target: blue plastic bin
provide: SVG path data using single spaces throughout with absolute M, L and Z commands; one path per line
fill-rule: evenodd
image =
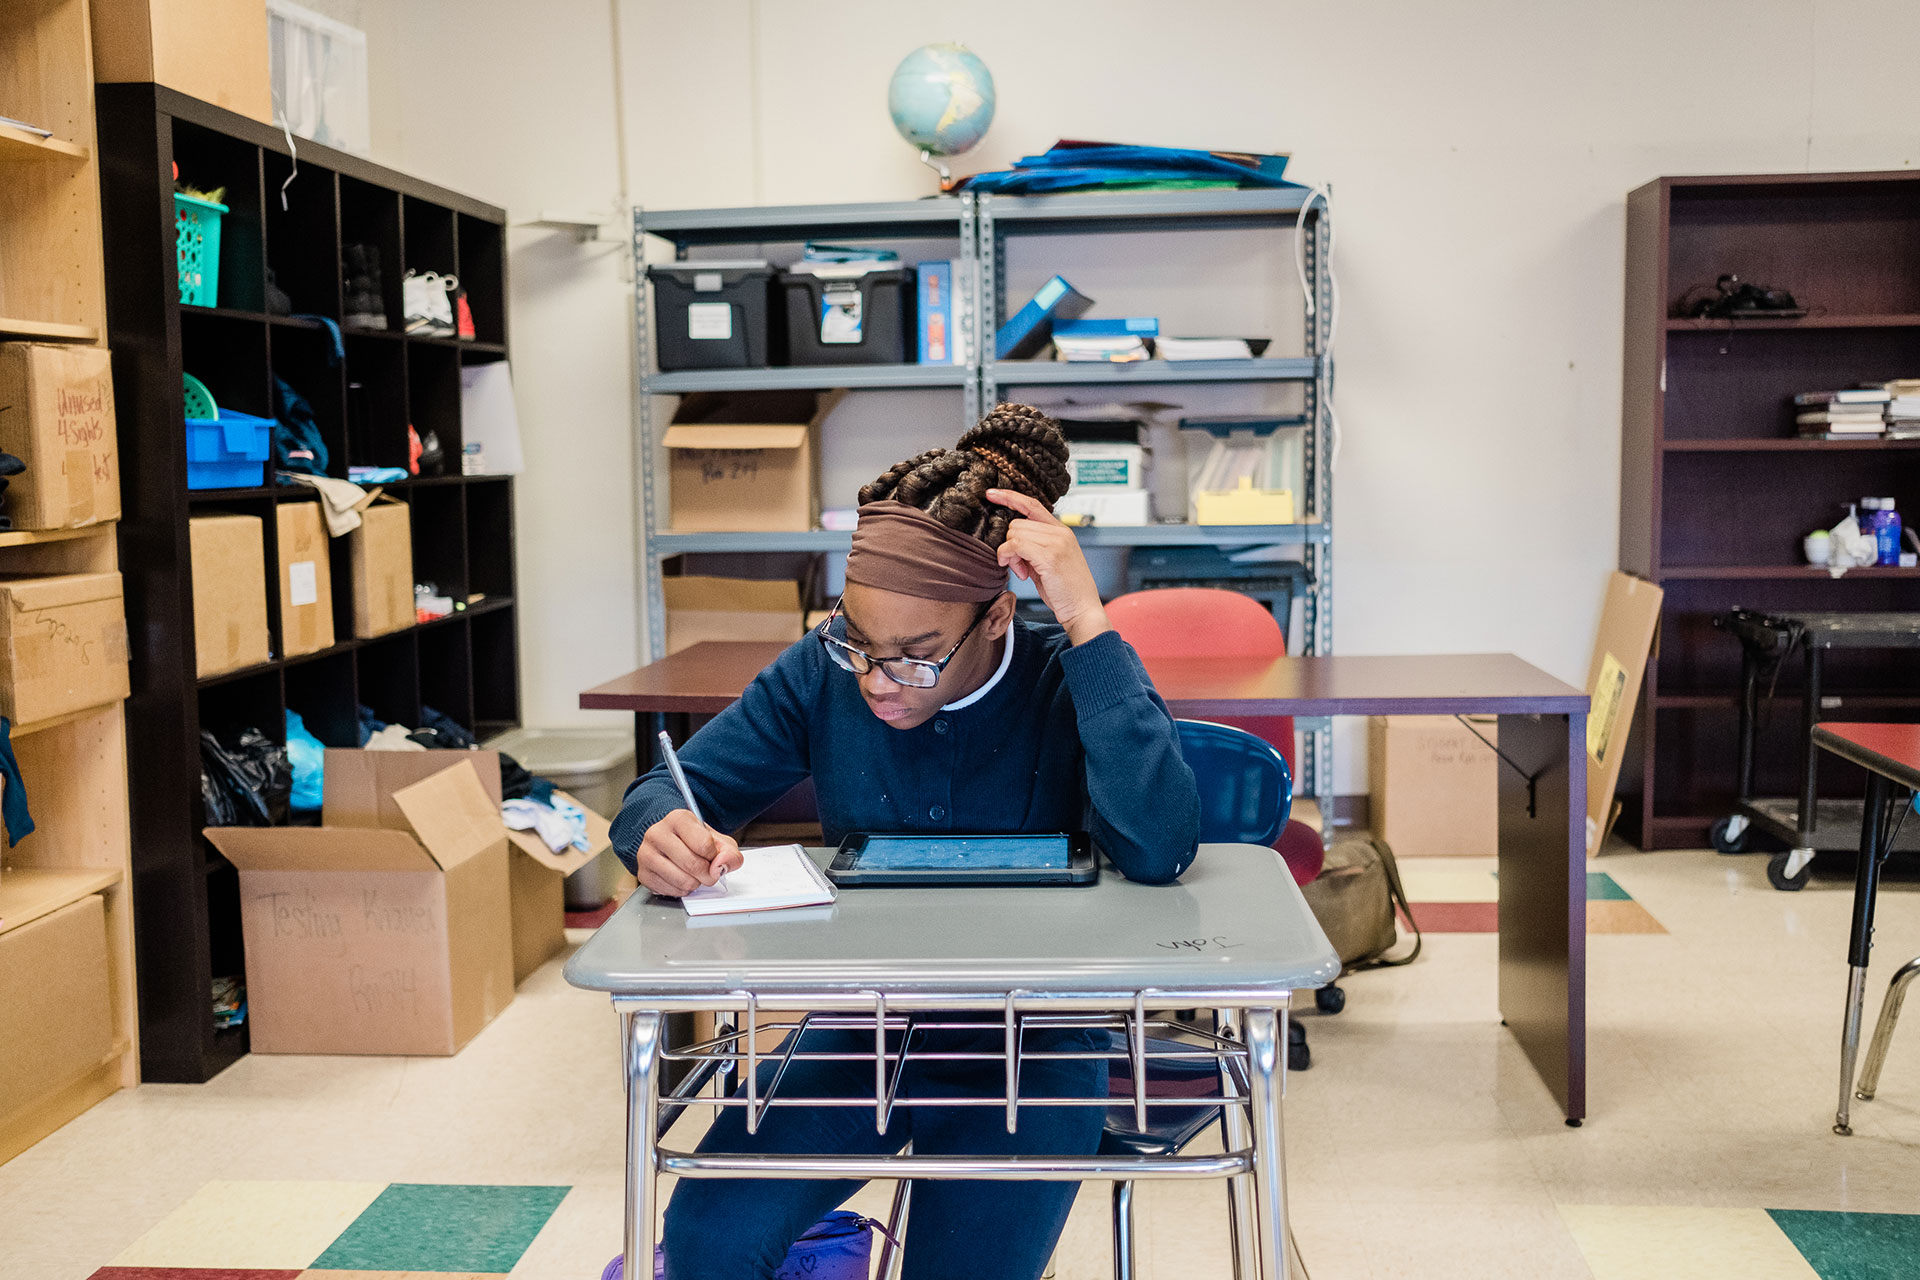
M 270 456 L 274 420 L 220 408 L 217 419 L 186 418 L 188 489 L 259 487 L 265 483 L 265 465 Z

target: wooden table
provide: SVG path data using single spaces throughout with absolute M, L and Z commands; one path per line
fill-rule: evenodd
M 1850 1104 L 1880 868 L 1891 848 L 1898 813 L 1920 786 L 1920 723 L 1826 723 L 1815 726 L 1810 733 L 1811 743 L 1868 770 L 1848 954 L 1849 980 L 1842 1041 L 1841 1070 L 1834 1133 L 1850 1135 Z M 1910 964 L 1896 978 L 1877 1033 L 1860 1096 L 1871 1099 L 1900 1003 L 1896 996 L 1913 976 Z M 1907 788 L 1908 795 L 1896 796 L 1896 788 Z
M 1273 659 L 1153 659 L 1145 662 L 1156 687 L 1177 717 L 1429 714 L 1498 716 L 1499 754 L 1499 1007 L 1504 1020 L 1561 1106 L 1570 1126 L 1585 1116 L 1586 773 L 1584 763 L 1587 696 L 1512 655 L 1286 657 Z M 725 709 L 785 646 L 778 642 L 704 642 L 582 693 L 581 708 L 635 713 L 643 751 L 653 737 L 652 715 L 714 714 Z

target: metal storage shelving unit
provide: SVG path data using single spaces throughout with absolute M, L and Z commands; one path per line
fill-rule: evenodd
M 639 556 L 647 616 L 647 657 L 664 653 L 663 561 L 688 553 L 846 552 L 851 535 L 835 531 L 677 533 L 660 528 L 667 509 L 654 472 L 660 432 L 653 397 L 694 391 L 955 388 L 962 394 L 956 433 L 1008 387 L 1292 383 L 1302 386 L 1307 422 L 1302 522 L 1275 526 L 1096 526 L 1079 532 L 1086 546 L 1288 545 L 1301 547 L 1315 583 L 1306 597 L 1304 653 L 1332 651 L 1332 511 L 1330 415 L 1332 290 L 1327 260 L 1330 227 L 1326 206 L 1301 189 L 1141 192 L 1034 197 L 972 196 L 863 204 L 634 212 L 635 324 L 638 370 L 636 479 L 642 510 Z M 1312 286 L 1303 353 L 1244 361 L 1171 362 L 1156 360 L 1120 365 L 993 361 L 977 339 L 973 364 L 960 366 L 879 365 L 653 372 L 652 307 L 644 270 L 647 236 L 668 241 L 679 260 L 692 248 L 795 242 L 817 237 L 844 240 L 957 238 L 964 269 L 956 287 L 974 297 L 977 335 L 991 335 L 1007 306 L 1004 290 L 1007 236 L 1228 229 L 1293 236 L 1302 219 L 1307 273 Z M 1326 720 L 1301 722 L 1309 737 L 1300 790 L 1325 802 L 1331 797 L 1332 747 Z

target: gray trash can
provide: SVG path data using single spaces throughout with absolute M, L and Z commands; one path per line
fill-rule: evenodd
M 631 733 L 591 728 L 536 729 L 522 728 L 505 731 L 483 745 L 510 755 L 536 776 L 548 779 L 592 810 L 610 819 L 617 814 L 625 789 L 636 775 L 634 742 Z M 571 911 L 596 909 L 604 904 L 621 884 L 626 872 L 610 849 L 567 877 L 565 884 L 565 907 Z

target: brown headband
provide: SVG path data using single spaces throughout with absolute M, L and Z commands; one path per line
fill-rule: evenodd
M 976 537 L 940 523 L 926 511 L 890 498 L 860 505 L 846 570 L 846 581 L 923 599 L 959 602 L 987 602 L 1007 589 L 1007 570 L 998 563 L 997 553 Z

